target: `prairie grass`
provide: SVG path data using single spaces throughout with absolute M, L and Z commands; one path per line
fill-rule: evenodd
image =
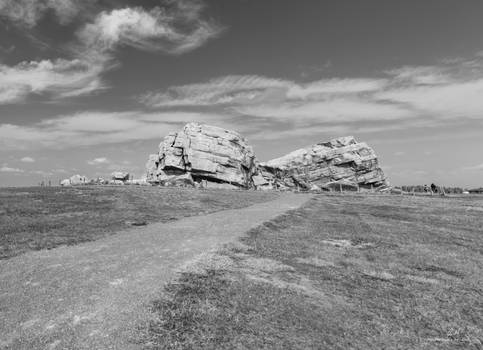
M 480 210 L 483 206 L 483 197 L 425 197 L 353 195 L 319 195 L 301 208 L 287 213 L 251 231 L 238 243 L 217 252 L 224 264 L 193 264 L 198 268 L 185 270 L 176 281 L 172 282 L 151 306 L 151 318 L 141 327 L 141 342 L 146 349 L 445 349 L 483 349 L 483 217 Z
M 243 207 L 276 198 L 277 194 L 248 191 L 208 190 L 129 186 L 103 187 L 99 186 L 87 187 L 58 187 L 12 188 L 0 189 L 0 259 L 9 258 L 31 250 L 49 249 L 62 245 L 71 245 L 100 238 L 131 226 L 141 225 L 151 222 L 165 222 L 187 216 L 200 215 L 226 209 Z

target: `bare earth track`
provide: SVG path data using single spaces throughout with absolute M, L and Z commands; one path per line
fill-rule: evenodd
M 283 194 L 278 199 L 241 209 L 227 210 L 203 216 L 188 217 L 175 222 L 151 224 L 145 227 L 126 230 L 112 236 L 74 246 L 65 246 L 49 250 L 31 252 L 0 262 L 0 349 L 136 349 L 135 338 L 136 324 L 143 321 L 147 303 L 157 296 L 164 283 L 172 277 L 179 266 L 201 253 L 233 240 L 252 228 L 287 211 L 298 207 L 309 199 L 310 195 Z

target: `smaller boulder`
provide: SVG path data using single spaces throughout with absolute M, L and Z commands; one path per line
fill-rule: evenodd
M 129 180 L 129 173 L 120 171 L 116 171 L 111 174 L 112 181 L 113 180 L 121 181 L 125 181 Z
M 78 175 L 74 175 L 69 179 L 71 185 L 85 185 L 89 183 L 88 177 L 80 175 L 76 174 Z

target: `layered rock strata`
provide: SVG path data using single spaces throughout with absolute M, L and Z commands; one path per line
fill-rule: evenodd
M 160 145 L 158 154 L 150 155 L 147 165 L 147 178 L 149 182 L 165 185 L 189 185 L 209 187 L 244 188 L 255 188 L 251 177 L 257 172 L 257 163 L 252 149 L 241 135 L 233 131 L 226 130 L 222 128 L 194 123 L 189 123 L 179 132 L 168 134 Z
M 313 189 L 336 189 L 341 187 L 348 188 L 380 188 L 388 185 L 383 171 L 379 166 L 377 156 L 373 149 L 363 142 L 358 142 L 351 136 L 347 136 L 316 144 L 310 147 L 297 150 L 282 157 L 259 164 L 259 170 L 263 178 L 267 180 L 268 184 L 262 185 L 277 188 L 295 188 L 308 190 Z

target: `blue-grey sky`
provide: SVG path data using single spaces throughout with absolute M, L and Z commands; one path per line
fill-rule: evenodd
M 105 176 L 115 170 L 126 170 L 141 178 L 148 154 L 156 152 L 159 143 L 168 132 L 180 129 L 185 122 L 198 121 L 237 130 L 249 140 L 260 160 L 268 160 L 298 148 L 339 136 L 350 135 L 373 146 L 391 182 L 396 185 L 437 182 L 441 184 L 473 187 L 483 184 L 483 1 L 477 0 L 209 0 L 202 1 L 174 0 L 0 0 L 0 186 L 27 185 L 50 179 L 54 182 L 77 173 L 90 177 Z

